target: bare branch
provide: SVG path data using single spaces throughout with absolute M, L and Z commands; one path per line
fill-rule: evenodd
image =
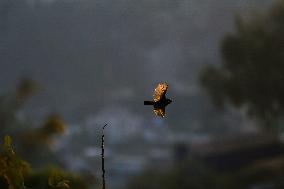
M 102 164 L 102 176 L 103 184 L 102 189 L 105 189 L 105 174 L 104 159 L 104 130 L 107 125 L 108 124 L 105 124 L 102 129 L 103 129 L 102 131 L 101 144 L 101 148 L 102 152 L 101 150 Z

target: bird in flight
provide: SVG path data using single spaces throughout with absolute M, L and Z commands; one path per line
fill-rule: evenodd
M 165 117 L 165 107 L 173 101 L 171 100 L 166 98 L 165 94 L 166 94 L 168 87 L 167 83 L 159 83 L 157 87 L 155 89 L 153 97 L 153 101 L 144 101 L 144 105 L 153 105 L 154 111 L 154 112 L 157 116 L 164 117 Z

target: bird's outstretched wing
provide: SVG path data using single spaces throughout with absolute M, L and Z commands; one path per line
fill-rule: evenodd
M 168 88 L 168 85 L 165 83 L 159 83 L 157 87 L 155 89 L 153 97 L 154 101 L 156 102 L 162 99 L 165 95 Z
M 154 112 L 157 116 L 164 117 L 165 117 L 166 113 L 166 109 L 164 108 L 156 108 L 155 107 Z
M 157 116 L 164 117 L 165 117 L 165 108 L 156 108 L 155 107 L 154 112 Z

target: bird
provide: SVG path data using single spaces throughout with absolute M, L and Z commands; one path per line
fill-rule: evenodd
M 156 115 L 161 117 L 164 118 L 165 116 L 165 110 L 166 106 L 170 104 L 173 101 L 170 99 L 166 98 L 165 94 L 166 94 L 168 88 L 168 84 L 166 83 L 159 83 L 156 88 L 155 88 L 153 97 L 153 101 L 144 101 L 144 105 L 152 105 L 154 109 L 155 110 L 153 110 Z

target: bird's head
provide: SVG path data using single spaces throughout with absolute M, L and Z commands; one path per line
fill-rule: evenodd
M 167 104 L 169 104 L 173 101 L 171 99 L 167 99 Z

